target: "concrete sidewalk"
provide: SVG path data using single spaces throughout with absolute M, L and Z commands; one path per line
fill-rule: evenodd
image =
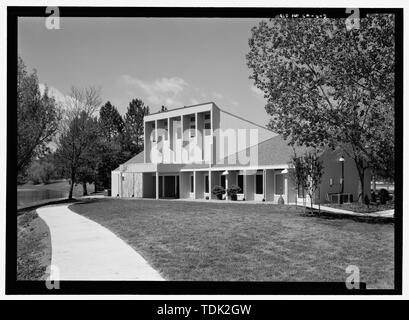
M 323 205 L 321 205 L 321 210 L 324 211 L 332 213 L 347 215 L 362 217 L 371 217 L 378 218 L 376 217 L 387 218 L 394 218 L 394 209 L 382 211 L 367 213 L 360 213 L 342 209 L 330 207 Z M 314 204 L 313 203 L 313 208 L 318 210 L 318 205 Z
M 51 264 L 58 268 L 60 280 L 164 280 L 157 271 L 156 271 L 145 261 L 141 255 L 110 231 L 98 224 L 70 210 L 67 205 L 59 205 L 39 208 L 37 210 L 38 215 L 46 222 L 50 230 L 51 235 L 52 253 L 52 259 Z

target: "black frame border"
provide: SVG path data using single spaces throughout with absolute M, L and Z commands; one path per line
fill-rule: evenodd
M 43 281 L 16 281 L 17 235 L 16 203 L 17 199 L 16 169 L 15 164 L 17 137 L 14 133 L 17 128 L 16 100 L 17 92 L 16 84 L 17 80 L 17 55 L 18 17 L 47 17 L 46 7 L 27 7 L 7 6 L 7 161 L 6 212 L 6 295 L 23 294 L 101 294 L 182 295 L 186 294 L 249 295 L 291 295 L 318 295 L 322 294 L 341 295 L 402 295 L 402 277 L 403 205 L 402 201 L 403 185 L 403 8 L 360 8 L 361 16 L 370 13 L 391 13 L 395 15 L 395 148 L 395 220 L 394 289 L 379 289 L 367 290 L 363 288 L 356 290 L 347 290 L 344 283 L 296 282 L 194 282 L 168 281 L 164 282 L 134 281 L 60 281 L 60 290 L 48 290 Z M 344 8 L 291 8 L 203 7 L 59 7 L 61 17 L 98 17 L 205 18 L 269 18 L 281 14 L 300 14 L 321 15 L 325 13 L 327 17 L 344 18 L 349 16 Z

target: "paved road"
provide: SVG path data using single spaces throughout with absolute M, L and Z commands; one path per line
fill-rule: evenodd
M 97 223 L 90 220 L 70 210 L 67 205 L 51 206 L 38 208 L 37 212 L 42 219 L 46 222 L 49 227 L 51 235 L 52 253 L 52 259 L 51 264 L 58 268 L 60 280 L 164 280 L 157 271 L 152 268 L 141 255 L 110 231 Z

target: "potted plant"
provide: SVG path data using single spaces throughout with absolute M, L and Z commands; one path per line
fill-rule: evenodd
M 225 189 L 221 186 L 220 186 L 217 185 L 212 188 L 212 194 L 216 196 L 218 200 L 222 200 L 223 193 L 224 194 L 226 193 Z
M 241 192 L 241 188 L 235 185 L 231 185 L 227 190 L 227 194 L 230 198 L 230 199 L 234 201 L 237 200 L 237 194 Z

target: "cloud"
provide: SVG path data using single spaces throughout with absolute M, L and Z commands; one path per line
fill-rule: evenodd
M 264 92 L 255 86 L 253 85 L 251 85 L 250 88 L 253 93 L 259 97 L 264 98 Z
M 133 92 L 132 88 L 138 90 L 136 91 L 142 90 L 145 96 L 147 101 L 153 104 L 160 105 L 165 105 L 171 107 L 175 107 L 184 106 L 180 98 L 181 94 L 188 88 L 188 83 L 183 79 L 179 77 L 173 77 L 169 78 L 165 77 L 160 78 L 153 81 L 145 81 L 138 78 L 127 75 L 122 75 L 120 78 L 121 83 L 129 87 L 128 92 Z
M 228 96 L 212 89 L 207 90 L 207 89 L 189 83 L 185 79 L 178 77 L 163 77 L 149 81 L 126 74 L 124 74 L 119 77 L 119 86 L 121 91 L 126 93 L 126 99 L 131 99 L 135 97 L 138 97 L 145 101 L 152 109 L 154 111 L 164 105 L 170 109 L 190 105 L 194 105 L 206 102 L 213 101 L 217 103 L 221 106 L 226 105 L 236 107 L 240 104 Z

